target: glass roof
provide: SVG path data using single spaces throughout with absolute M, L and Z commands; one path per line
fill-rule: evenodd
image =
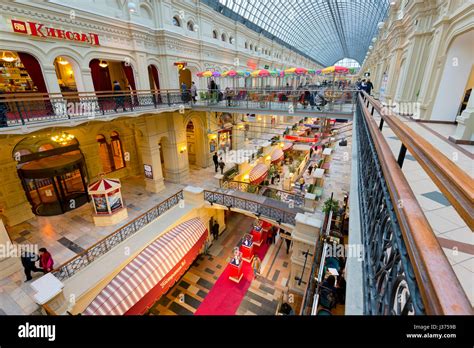
M 372 39 L 377 35 L 378 28 L 377 24 L 385 19 L 389 8 L 389 0 L 247 0 L 218 0 L 220 6 L 212 6 L 218 11 L 232 18 L 240 21 L 258 32 L 265 32 L 271 36 L 280 40 L 307 56 L 325 66 L 329 66 L 345 57 L 354 59 L 362 63 Z M 217 2 L 208 0 L 203 2 L 210 4 Z M 252 28 L 247 22 L 254 24 L 258 28 Z

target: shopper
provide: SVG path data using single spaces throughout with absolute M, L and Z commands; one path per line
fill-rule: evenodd
M 215 170 L 216 174 L 218 172 L 218 168 L 219 164 L 218 155 L 216 151 L 213 156 L 213 161 L 215 166 Z
M 180 87 L 181 91 L 181 98 L 183 102 L 187 102 L 188 100 L 188 89 L 186 83 L 183 82 Z
M 274 233 L 273 227 L 268 230 L 267 235 L 266 244 L 272 244 Z
M 124 100 L 123 92 L 120 85 L 118 81 L 115 80 L 113 83 L 114 87 L 113 86 L 114 94 L 119 94 L 119 96 L 115 97 L 115 107 L 114 111 L 117 112 L 117 110 L 120 106 L 123 110 L 123 111 L 127 111 L 125 107 Z
M 256 279 L 259 275 L 260 273 L 261 261 L 260 259 L 256 254 L 252 262 L 252 266 L 254 274 L 254 276 Z
M 302 176 L 299 180 L 300 190 L 303 191 L 304 189 L 305 181 L 303 177 Z
M 367 79 L 366 86 L 365 85 L 365 90 L 367 93 L 367 94 L 371 95 L 371 90 L 373 89 L 373 85 L 371 81 L 369 80 L 371 79 Z
M 214 223 L 213 230 L 213 235 L 215 240 L 218 240 L 219 234 L 219 230 L 220 226 L 217 221 L 217 219 Z
M 315 147 L 311 146 L 309 154 L 309 158 L 311 159 L 314 152 L 314 148 Z
M 291 240 L 289 238 L 285 238 L 286 246 L 286 254 L 289 254 L 289 252 L 291 244 Z
M 192 102 L 195 103 L 196 103 L 197 99 L 196 101 L 197 93 L 197 89 L 194 81 L 193 80 L 190 91 L 191 92 Z
M 225 166 L 225 164 L 222 158 L 222 156 L 219 161 L 219 167 L 221 171 L 222 176 L 223 175 L 223 171 Z
M 313 165 L 311 163 L 310 166 L 308 168 L 308 174 L 311 175 L 313 169 Z
M 47 273 L 53 270 L 54 262 L 51 255 L 47 250 L 46 248 L 41 248 L 39 249 L 40 261 L 40 266 L 45 273 Z
M 26 276 L 26 278 L 25 282 L 26 282 L 32 279 L 31 272 L 41 272 L 45 273 L 43 269 L 37 268 L 35 262 L 39 260 L 38 256 L 34 253 L 25 251 L 22 251 L 21 258 L 21 262 L 24 268 L 24 272 Z

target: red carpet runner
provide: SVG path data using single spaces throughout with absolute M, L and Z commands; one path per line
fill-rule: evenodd
M 238 284 L 229 279 L 230 269 L 230 265 L 227 266 L 195 313 L 195 315 L 235 315 L 235 314 L 247 291 L 253 278 L 254 278 L 252 266 L 251 263 L 244 262 L 242 269 L 242 278 Z M 262 262 L 269 248 L 269 244 L 264 243 L 259 247 L 257 247 L 256 253 Z

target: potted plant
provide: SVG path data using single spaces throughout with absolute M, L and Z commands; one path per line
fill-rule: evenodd
M 337 213 L 338 209 L 339 209 L 339 205 L 338 201 L 330 198 L 328 198 L 324 203 L 322 211 L 327 214 L 328 214 L 332 209 L 333 213 Z

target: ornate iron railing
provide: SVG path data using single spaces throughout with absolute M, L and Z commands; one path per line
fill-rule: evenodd
M 61 94 L 31 93 L 4 94 L 0 96 L 0 127 L 34 124 L 54 121 L 94 119 L 129 112 L 135 112 L 180 106 L 184 107 L 189 106 L 190 102 L 189 94 L 174 90 L 153 90 L 143 91 L 134 91 L 78 92 L 69 92 Z
M 369 315 L 436 314 L 472 314 L 471 305 L 432 230 L 391 151 L 360 95 L 356 110 L 357 145 L 360 156 L 358 168 L 361 227 L 364 252 L 364 312 Z
M 244 210 L 252 213 L 259 217 L 266 217 L 280 223 L 286 223 L 291 225 L 295 225 L 295 219 L 296 213 L 267 205 L 251 200 L 226 194 L 219 192 L 204 190 L 204 199 L 213 205 L 216 204 L 232 209 L 232 208 Z
M 60 280 L 68 279 L 82 269 L 90 264 L 116 246 L 159 217 L 168 210 L 179 204 L 180 201 L 184 199 L 183 192 L 180 191 L 175 194 L 138 217 L 121 227 L 117 230 L 74 257 L 63 264 L 51 272 Z
M 320 111 L 329 112 L 333 111 L 348 112 L 352 112 L 355 101 L 355 90 L 309 89 L 301 89 L 297 90 L 287 89 L 255 89 L 236 88 L 224 91 L 210 90 L 198 91 L 198 100 L 196 106 L 220 107 L 252 109 L 266 109 L 291 113 L 295 111 L 306 111 L 311 112 Z M 305 92 L 310 92 L 311 98 L 307 93 L 305 98 Z
M 289 206 L 303 207 L 305 202 L 304 201 L 304 196 L 299 194 L 294 193 L 269 187 L 265 185 L 257 185 L 249 183 L 238 181 L 234 181 L 224 180 L 220 182 L 220 187 L 224 189 L 228 189 L 251 193 L 259 195 L 280 201 L 289 204 Z

